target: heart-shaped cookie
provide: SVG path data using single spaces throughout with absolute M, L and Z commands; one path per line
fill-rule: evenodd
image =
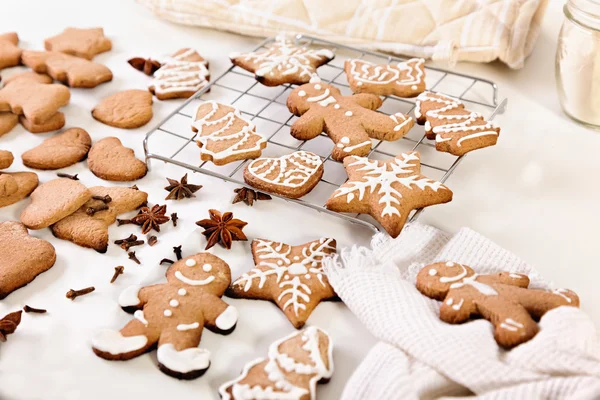
M 88 164 L 90 171 L 100 178 L 111 181 L 131 181 L 139 179 L 145 176 L 147 172 L 147 167 L 145 163 L 136 158 L 133 150 L 122 145 L 121 141 L 115 137 L 107 137 L 95 143 L 92 147 L 88 154 Z
M 30 172 L 17 172 L 13 173 L 0 173 L 0 207 L 4 207 L 15 203 L 30 195 L 38 185 L 38 178 L 37 174 Z
M 262 191 L 273 193 L 290 198 L 298 198 L 303 196 L 312 190 L 319 181 L 323 174 L 323 163 L 320 157 L 313 153 L 305 151 L 297 151 L 293 153 L 276 158 L 258 158 L 247 165 L 244 171 L 244 180 L 250 185 Z
M 151 120 L 153 115 L 152 106 L 152 94 L 144 90 L 127 90 L 115 94 L 104 99 L 92 110 L 92 116 L 97 120 L 105 124 L 119 128 L 128 129 L 132 129 L 140 127 L 146 124 Z
M 51 268 L 54 264 L 56 259 L 56 255 L 54 247 L 47 241 L 32 237 L 29 235 L 28 231 L 24 225 L 15 221 L 0 222 L 0 299 L 2 299 L 15 290 L 30 283 L 37 275 Z
M 84 159 L 91 147 L 91 139 L 88 133 L 84 130 L 80 128 L 71 128 L 56 136 L 47 139 L 36 147 L 22 154 L 23 164 L 28 167 L 36 169 L 47 170 L 51 170 L 63 168 L 74 164 Z
M 31 203 L 23 211 L 20 218 L 22 223 L 30 229 L 42 229 L 51 225 L 56 222 L 73 213 L 91 198 L 91 192 L 82 184 L 74 180 L 62 178 L 52 180 L 41 185 L 31 194 Z
M 68 240 L 82 247 L 92 248 L 101 253 L 106 252 L 109 238 L 108 233 L 108 227 L 115 222 L 118 215 L 127 212 L 135 210 L 147 201 L 147 193 L 135 189 L 120 187 L 107 187 L 97 186 L 89 189 L 93 196 L 110 196 L 111 201 L 107 203 L 108 209 L 91 213 L 88 210 L 100 205 L 101 201 L 92 199 L 83 205 L 79 210 L 54 224 L 51 228 L 54 235 L 61 239 Z

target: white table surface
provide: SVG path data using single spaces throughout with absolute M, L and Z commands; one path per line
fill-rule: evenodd
M 297 244 L 322 236 L 335 236 L 340 246 L 369 243 L 370 231 L 282 201 L 261 202 L 250 208 L 242 204 L 230 205 L 235 186 L 193 173 L 189 181 L 204 185 L 196 199 L 169 203 L 169 212 L 177 211 L 181 218 L 177 229 L 165 224 L 157 245 L 136 250 L 144 265 L 133 264 L 122 250 L 112 244 L 106 256 L 57 239 L 46 229 L 32 234 L 50 241 L 56 248 L 58 256 L 55 267 L 0 302 L 0 315 L 19 309 L 25 304 L 50 310 L 46 315 L 25 314 L 16 334 L 0 345 L 0 399 L 77 399 L 176 398 L 217 399 L 216 387 L 237 375 L 246 361 L 265 355 L 269 343 L 294 329 L 272 303 L 226 299 L 240 309 L 242 315 L 234 333 L 226 337 L 205 331 L 201 346 L 212 351 L 212 366 L 204 377 L 184 383 L 158 372 L 154 352 L 126 362 L 107 362 L 93 355 L 89 338 L 101 327 L 121 328 L 131 317 L 119 309 L 116 301 L 121 289 L 142 279 L 162 257 L 172 257 L 171 246 L 182 244 L 186 255 L 202 250 L 205 242 L 193 222 L 206 217 L 208 208 L 234 211 L 236 216 L 250 223 L 245 230 L 250 238 L 267 237 Z M 573 123 L 561 112 L 555 88 L 554 53 L 562 17 L 561 2 L 552 1 L 537 46 L 523 70 L 513 71 L 501 64 L 458 64 L 456 70 L 496 81 L 509 103 L 507 112 L 497 120 L 503 128 L 497 147 L 469 155 L 448 182 L 455 194 L 453 203 L 429 209 L 420 219 L 451 232 L 468 225 L 535 265 L 546 278 L 578 292 L 584 309 L 600 324 L 597 259 L 600 191 L 597 174 L 600 169 L 600 135 Z M 115 135 L 143 157 L 142 141 L 147 130 L 166 116 L 178 101 L 154 102 L 154 119 L 145 127 L 130 131 L 112 128 L 94 121 L 89 112 L 101 98 L 120 90 L 146 87 L 149 78 L 131 68 L 125 61 L 134 56 L 164 57 L 176 49 L 188 46 L 197 48 L 211 63 L 211 73 L 216 77 L 229 66 L 228 53 L 253 48 L 260 40 L 204 29 L 177 26 L 157 19 L 148 11 L 133 2 L 114 0 L 98 2 L 37 0 L 3 2 L 0 17 L 0 31 L 18 31 L 24 48 L 42 49 L 44 39 L 69 26 L 102 26 L 113 42 L 113 50 L 95 58 L 111 68 L 115 79 L 94 89 L 72 89 L 72 103 L 65 109 L 68 127 L 84 127 L 94 140 Z M 336 373 L 329 384 L 318 387 L 320 399 L 336 399 L 348 378 L 375 341 L 342 303 L 321 303 L 308 322 L 330 331 L 335 343 Z M 136 184 L 149 193 L 150 203 L 164 203 L 166 176 L 179 178 L 185 170 L 155 162 L 152 172 Z M 16 159 L 11 171 L 24 170 L 19 155 L 52 134 L 32 135 L 19 126 L 0 140 L 0 148 L 14 151 Z M 252 266 L 249 246 L 235 242 L 232 251 L 215 248 L 214 253 L 229 262 L 234 278 Z M 108 184 L 95 177 L 83 162 L 64 171 L 77 174 L 87 186 Z M 28 200 L 0 210 L 0 220 L 17 220 Z M 64 297 L 69 288 L 77 289 L 94 285 L 97 292 L 71 302 Z M 137 230 L 132 226 L 110 227 L 112 241 Z M 112 285 L 108 283 L 116 265 L 125 265 L 127 271 Z M 41 182 L 55 178 L 55 172 L 40 172 Z M 5 76 L 19 69 L 1 71 Z

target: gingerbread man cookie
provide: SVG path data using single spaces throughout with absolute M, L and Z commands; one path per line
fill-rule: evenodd
M 322 265 L 323 258 L 336 253 L 336 240 L 328 238 L 322 238 L 301 245 L 295 246 L 269 240 L 257 239 L 252 242 L 252 250 L 255 267 L 233 282 L 226 294 L 231 297 L 273 301 L 284 313 L 296 329 L 302 328 L 312 312 L 321 301 L 333 299 L 337 297 L 323 272 Z
M 278 37 L 275 43 L 264 51 L 245 53 L 233 53 L 229 56 L 233 64 L 254 73 L 257 81 L 267 86 L 276 86 L 288 83 L 293 84 L 302 84 L 312 81 L 319 81 L 316 69 L 320 66 L 326 64 L 334 58 L 334 53 L 327 49 L 312 49 L 296 46 L 292 41 L 282 37 Z
M 192 125 L 192 130 L 197 133 L 197 143 L 201 150 L 201 159 L 205 161 L 211 161 L 216 165 L 224 165 L 231 162 L 260 157 L 262 149 L 266 148 L 267 142 L 264 137 L 256 133 L 256 129 L 252 122 L 243 118 L 238 110 L 231 106 L 221 104 L 214 101 L 208 101 L 199 105 L 196 111 Z
M 296 332 L 275 342 L 269 347 L 268 356 L 251 362 L 245 366 L 239 377 L 222 385 L 218 390 L 222 400 L 250 400 L 267 399 L 310 400 L 316 398 L 316 383 L 325 383 L 331 378 L 334 369 L 333 362 L 333 345 L 331 337 L 324 330 L 314 327 L 310 327 L 300 332 Z
M 200 253 L 180 260 L 171 265 L 166 272 L 167 282 L 146 287 L 134 286 L 125 290 L 119 298 L 119 303 L 125 311 L 134 313 L 134 318 L 120 331 L 106 329 L 100 332 L 92 341 L 93 350 L 100 357 L 110 360 L 128 360 L 143 354 L 158 345 L 157 357 L 161 371 L 171 376 L 181 379 L 194 379 L 203 374 L 210 366 L 210 351 L 198 347 L 204 326 L 216 333 L 228 334 L 234 330 L 238 319 L 238 313 L 236 309 L 224 302 L 221 298 L 231 281 L 230 268 L 223 260 L 209 253 Z
M 354 93 L 370 93 L 383 96 L 394 95 L 400 97 L 413 97 L 423 92 L 426 88 L 425 77 L 424 60 L 415 58 L 404 62 L 399 62 L 395 65 L 391 64 L 374 64 L 364 60 L 356 59 L 345 61 L 344 69 L 350 86 Z
M 111 50 L 112 44 L 110 40 L 104 36 L 103 28 L 91 28 L 83 29 L 70 27 L 65 29 L 62 33 L 53 37 L 49 38 L 44 41 L 45 49 L 49 51 L 55 51 L 91 60 L 96 55 Z
M 426 296 L 443 302 L 440 308 L 440 319 L 451 324 L 465 323 L 473 316 L 480 316 L 490 321 L 494 326 L 494 336 L 497 344 L 508 348 L 516 346 L 529 340 L 535 336 L 539 329 L 534 319 L 539 319 L 548 311 L 561 306 L 579 306 L 579 298 L 575 293 L 565 289 L 559 289 L 553 292 L 532 289 L 528 289 L 529 279 L 526 275 L 505 272 L 489 275 L 478 275 L 468 266 L 452 262 L 440 262 L 425 267 L 418 273 L 416 285 L 418 290 Z
M 21 58 L 22 50 L 18 46 L 19 39 L 17 34 L 14 32 L 10 32 L 8 33 L 0 34 L 0 69 L 17 66 L 21 63 Z
M 415 116 L 419 124 L 424 124 L 426 134 L 428 139 L 436 139 L 436 150 L 447 152 L 457 156 L 463 155 L 470 151 L 495 145 L 498 139 L 500 128 L 490 122 L 486 121 L 481 114 L 467 110 L 462 102 L 451 97 L 431 92 L 425 92 L 418 96 L 415 105 Z
M 153 75 L 154 78 L 148 88 L 159 100 L 165 100 L 179 98 L 188 98 L 209 84 L 210 74 L 208 68 L 208 62 L 199 54 L 193 49 L 185 48 L 177 51 L 168 59 L 164 63 Z
M 404 136 L 414 125 L 413 119 L 401 113 L 388 115 L 374 111 L 382 105 L 382 101 L 378 96 L 364 93 L 351 96 L 342 96 L 338 88 L 332 85 L 321 83 L 309 83 L 296 88 L 292 91 L 287 100 L 287 105 L 291 113 L 301 117 L 291 125 L 291 133 L 294 138 L 301 140 L 310 140 L 325 132 L 336 143 L 331 155 L 334 160 L 341 161 L 346 157 L 351 155 L 366 156 L 371 151 L 371 138 L 389 141 L 397 140 Z
M 326 207 L 331 210 L 339 212 L 368 213 L 379 222 L 389 235 L 395 238 L 399 235 L 409 215 L 412 210 L 451 201 L 453 193 L 446 186 L 441 183 L 426 177 L 420 173 L 420 156 L 418 152 L 410 152 L 386 161 L 376 160 L 371 160 L 365 157 L 350 156 L 344 159 L 344 164 L 349 180 L 336 190 L 326 202 Z

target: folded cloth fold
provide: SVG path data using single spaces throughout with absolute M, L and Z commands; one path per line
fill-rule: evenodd
M 326 3 L 314 0 L 257 0 L 253 1 L 239 0 L 218 1 L 210 0 L 137 0 L 161 17 L 176 23 L 214 28 L 254 36 L 274 36 L 280 32 L 303 33 L 368 49 L 384 51 L 436 60 L 487 62 L 498 59 L 513 68 L 523 68 L 525 58 L 531 53 L 539 33 L 539 27 L 548 4 L 548 0 L 426 0 L 401 1 L 393 0 L 367 1 L 330 0 Z
M 452 261 L 468 265 L 481 274 L 507 271 L 528 274 L 531 279 L 531 287 L 551 289 L 552 285 L 541 278 L 537 271 L 514 255 L 472 230 L 463 227 L 454 237 L 432 227 L 415 223 L 407 226 L 396 240 L 379 233 L 373 238 L 372 249 L 355 247 L 342 250 L 340 255 L 325 262 L 325 271 L 337 294 L 359 319 L 380 341 L 370 352 L 352 376 L 343 393 L 342 399 L 422 399 L 477 395 L 481 399 L 509 399 L 600 398 L 600 344 L 594 324 L 584 312 L 575 307 L 560 307 L 545 314 L 539 322 L 540 332 L 531 340 L 509 351 L 500 348 L 494 340 L 492 324 L 482 319 L 458 325 L 446 324 L 439 319 L 439 303 L 422 295 L 415 287 L 416 274 L 424 265 L 439 261 Z

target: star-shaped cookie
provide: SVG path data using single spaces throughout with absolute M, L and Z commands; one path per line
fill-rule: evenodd
M 111 50 L 112 44 L 110 40 L 104 36 L 103 28 L 88 28 L 84 29 L 76 28 L 66 28 L 63 32 L 55 36 L 45 40 L 45 49 L 49 51 L 56 51 L 90 60 L 97 54 Z
M 323 238 L 297 246 L 293 246 L 283 243 L 260 239 L 253 240 L 252 249 L 255 267 L 233 282 L 226 294 L 230 297 L 265 300 L 269 300 L 273 302 L 282 310 L 296 329 L 302 328 L 314 309 L 321 301 L 333 299 L 337 297 L 323 272 L 322 265 L 323 258 L 336 253 L 336 240 L 328 238 Z
M 233 53 L 229 56 L 232 63 L 248 71 L 255 73 L 255 79 L 267 86 L 276 86 L 288 83 L 293 84 L 302 84 L 318 78 L 316 70 L 319 66 L 326 64 L 334 58 L 334 53 L 328 49 L 310 49 L 306 47 L 296 46 L 294 42 L 279 36 L 276 41 L 265 51 L 245 53 Z
M 349 180 L 336 190 L 326 202 L 326 208 L 338 212 L 367 213 L 377 220 L 390 236 L 397 237 L 400 233 L 409 215 L 412 210 L 451 201 L 453 192 L 441 183 L 426 177 L 420 173 L 420 156 L 418 152 L 411 152 L 401 154 L 390 160 L 371 160 L 365 157 L 351 156 L 344 159 L 344 164 Z

